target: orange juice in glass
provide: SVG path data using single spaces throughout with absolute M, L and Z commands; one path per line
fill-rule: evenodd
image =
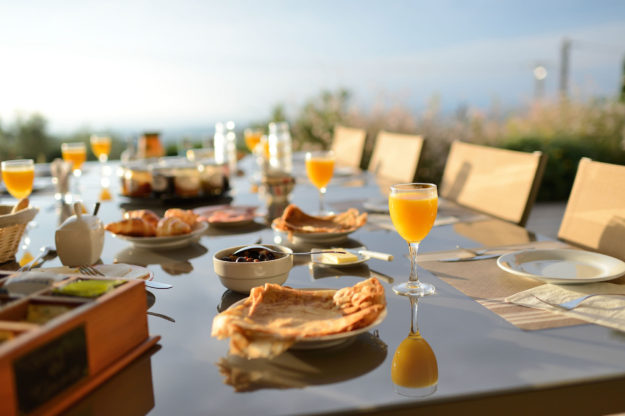
M 437 189 L 435 184 L 411 183 L 409 184 L 398 184 L 391 186 L 391 192 L 389 198 L 389 208 L 391 219 L 395 228 L 402 238 L 408 242 L 411 261 L 411 268 L 409 281 L 393 286 L 395 293 L 400 295 L 423 296 L 435 293 L 434 285 L 418 281 L 416 257 L 419 243 L 426 237 L 433 225 L 436 218 L 438 203 Z
M 246 146 L 250 152 L 254 153 L 256 147 L 261 141 L 263 135 L 263 131 L 258 129 L 245 129 L 244 134 L 244 138 Z
M 34 162 L 30 159 L 25 160 L 19 160 L 5 161 L 1 163 L 2 173 L 2 178 L 8 191 L 14 198 L 21 199 L 29 196 L 32 191 L 34 179 Z
M 306 170 L 309 180 L 319 189 L 320 205 L 319 210 L 321 214 L 325 213 L 323 198 L 326 191 L 326 187 L 332 178 L 334 170 L 335 158 L 333 151 L 318 151 L 316 152 L 310 152 L 306 153 Z
M 111 149 L 111 138 L 107 136 L 102 136 L 92 135 L 90 139 L 91 149 L 93 153 L 100 162 L 106 162 L 110 153 Z
M 72 163 L 72 167 L 75 176 L 80 176 L 80 173 L 82 165 L 86 160 L 86 147 L 84 143 L 80 142 L 74 143 L 62 143 L 62 156 L 64 161 Z
M 417 320 L 417 304 L 418 298 L 411 296 L 411 329 L 409 334 L 399 345 L 394 354 L 391 366 L 391 379 L 395 387 L 396 392 L 402 395 L 416 397 L 421 397 L 429 395 L 435 392 L 437 388 L 438 378 L 438 364 L 433 350 L 426 340 L 422 337 L 418 329 Z

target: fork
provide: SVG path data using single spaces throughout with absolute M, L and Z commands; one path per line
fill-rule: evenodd
M 79 271 L 83 274 L 91 276 L 105 276 L 105 275 L 94 267 L 92 266 L 86 265 L 82 265 L 84 266 L 79 266 Z
M 564 302 L 560 303 L 556 303 L 545 300 L 537 296 L 533 295 L 532 296 L 542 302 L 549 305 L 567 310 L 571 310 L 579 306 L 582 302 L 591 297 L 596 296 L 625 296 L 625 295 L 621 294 L 589 294 Z
M 85 265 L 83 266 L 79 266 L 79 271 L 83 274 L 91 276 L 105 276 L 104 274 L 92 266 Z M 170 284 L 161 282 L 144 280 L 145 286 L 156 289 L 168 289 L 174 287 Z

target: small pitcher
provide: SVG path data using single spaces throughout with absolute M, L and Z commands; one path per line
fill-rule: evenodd
M 63 265 L 72 267 L 84 265 L 93 265 L 100 257 L 103 249 L 104 239 L 104 228 L 102 223 L 98 217 L 91 215 L 83 214 L 83 207 L 80 202 L 76 202 L 73 206 L 75 215 L 68 218 L 62 223 L 56 231 L 55 236 L 56 249 L 59 257 Z

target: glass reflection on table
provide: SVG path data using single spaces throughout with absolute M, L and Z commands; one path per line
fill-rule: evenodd
M 404 396 L 415 397 L 423 397 L 431 395 L 437 390 L 438 378 L 438 367 L 436 357 L 432 348 L 419 332 L 417 319 L 418 301 L 418 297 L 414 296 L 409 296 L 411 311 L 411 325 L 409 334 L 399 345 L 394 354 L 391 370 L 391 378 L 397 393 Z

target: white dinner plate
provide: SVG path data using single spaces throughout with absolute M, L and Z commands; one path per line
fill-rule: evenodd
M 387 314 L 387 308 L 385 307 L 374 321 L 370 324 L 364 327 L 356 329 L 351 331 L 317 337 L 315 337 L 300 339 L 288 349 L 302 350 L 309 349 L 319 349 L 332 347 L 353 341 L 356 336 L 362 333 L 367 332 L 382 323 Z M 243 303 L 248 298 L 244 298 L 231 305 L 228 309 L 233 308 Z M 327 289 L 300 289 L 303 290 L 329 290 Z
M 256 217 L 256 212 L 257 207 L 253 206 L 238 206 L 222 205 L 220 206 L 210 206 L 197 208 L 193 210 L 196 214 L 209 219 L 208 223 L 213 226 L 224 228 L 229 227 L 240 227 L 253 223 Z M 210 220 L 210 216 L 220 211 L 223 211 L 238 216 L 237 220 L 226 219 L 228 220 Z
M 349 234 L 353 233 L 356 229 L 348 231 L 340 232 L 303 233 L 301 232 L 294 232 L 292 233 L 295 243 L 301 242 L 306 243 L 337 243 L 346 240 Z M 277 232 L 285 234 L 289 234 L 285 231 L 277 229 L 272 223 L 272 229 Z
M 318 264 L 329 266 L 336 268 L 347 267 L 364 263 L 371 258 L 367 255 L 364 255 L 357 252 L 350 251 L 353 254 L 357 256 L 357 260 L 347 263 L 341 263 L 339 264 L 323 262 L 322 259 L 322 252 L 328 250 L 335 250 L 333 249 L 326 249 L 312 248 L 311 260 L 312 262 Z M 341 250 L 348 251 L 345 248 Z
M 374 199 L 372 200 L 368 200 L 363 203 L 363 207 L 368 211 L 372 212 L 385 213 L 389 213 L 388 199 Z
M 524 250 L 502 255 L 497 261 L 498 266 L 502 269 L 516 275 L 537 279 L 548 283 L 563 284 L 571 284 L 597 282 L 611 280 L 621 276 L 625 273 L 625 262 L 609 256 L 593 252 L 569 249 L 551 249 L 549 250 Z
M 153 249 L 164 249 L 184 247 L 194 242 L 199 241 L 203 232 L 208 228 L 208 223 L 200 222 L 194 225 L 191 233 L 174 236 L 152 237 L 141 237 L 129 236 L 118 234 L 113 234 L 114 237 L 127 241 L 138 247 Z

